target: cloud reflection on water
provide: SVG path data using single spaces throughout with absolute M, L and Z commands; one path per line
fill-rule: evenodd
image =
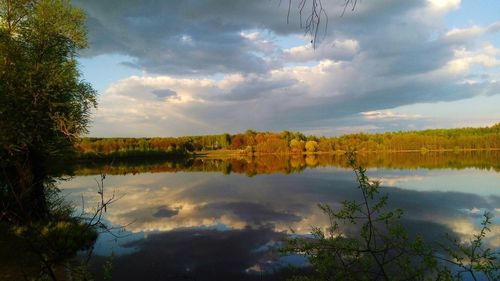
M 196 269 L 199 274 L 210 276 L 210 272 L 221 270 L 225 274 L 220 280 L 234 278 L 232 270 L 240 272 L 254 272 L 278 262 L 278 257 L 271 251 L 254 251 L 261 246 L 282 240 L 286 232 L 293 228 L 299 234 L 308 234 L 313 226 L 327 227 L 327 218 L 317 207 L 317 203 L 327 203 L 336 208 L 345 200 L 361 199 L 351 171 L 335 168 L 320 168 L 290 175 L 272 174 L 249 177 L 239 174 L 224 175 L 217 173 L 161 173 L 118 176 L 109 176 L 105 183 L 107 190 L 116 189 L 117 193 L 125 196 L 109 208 L 105 218 L 115 225 L 127 225 L 126 231 L 138 234 L 144 232 L 144 236 L 123 246 L 139 250 L 119 258 L 118 267 L 124 270 L 132 263 L 140 261 L 140 267 L 133 270 L 139 274 L 143 271 L 160 272 L 160 267 L 169 272 L 180 272 L 180 266 Z M 469 192 L 440 191 L 437 185 L 434 190 L 411 190 L 412 179 L 432 181 L 433 174 L 425 170 L 414 170 L 411 178 L 403 171 L 375 170 L 370 172 L 372 176 L 381 179 L 383 184 L 385 176 L 406 186 L 402 188 L 392 186 L 382 188 L 390 197 L 390 207 L 402 208 L 405 212 L 403 223 L 412 235 L 423 230 L 428 241 L 438 241 L 446 232 L 465 240 L 479 227 L 478 214 L 485 210 L 496 212 L 500 203 L 500 188 L 488 193 L 474 194 L 474 186 L 470 187 Z M 82 192 L 87 201 L 94 197 L 93 176 L 74 178 L 68 185 L 69 198 L 78 198 Z M 500 247 L 500 229 L 497 218 L 487 241 L 493 247 Z M 477 177 L 494 181 L 500 174 L 490 171 L 473 170 Z M 440 172 L 440 177 L 447 177 L 452 183 L 456 175 L 464 171 L 449 171 Z M 403 180 L 397 181 L 398 173 Z M 161 267 L 166 261 L 167 267 Z

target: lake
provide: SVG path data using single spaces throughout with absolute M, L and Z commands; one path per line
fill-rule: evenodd
M 80 206 L 83 198 L 86 208 L 91 208 L 98 198 L 96 180 L 101 172 L 106 173 L 105 192 L 108 196 L 114 192 L 119 199 L 108 208 L 104 220 L 110 225 L 123 228 L 115 233 L 119 238 L 106 234 L 101 235 L 96 245 L 93 269 L 100 277 L 102 264 L 113 256 L 113 280 L 277 280 L 286 275 L 288 265 L 304 266 L 307 262 L 302 256 L 283 256 L 277 250 L 292 230 L 299 235 L 307 235 L 313 227 L 328 227 L 328 219 L 316 205 L 322 203 L 338 208 L 343 200 L 360 200 L 354 173 L 347 165 L 342 155 L 310 155 L 301 157 L 273 156 L 231 159 L 200 159 L 171 162 L 163 161 L 85 165 L 78 166 L 75 178 L 59 183 L 67 199 Z M 369 179 L 381 181 L 381 192 L 389 194 L 389 206 L 404 209 L 403 224 L 412 236 L 422 232 L 428 241 L 441 241 L 446 233 L 466 241 L 479 228 L 482 214 L 487 210 L 495 215 L 491 232 L 486 240 L 488 246 L 496 249 L 500 248 L 500 151 L 460 153 L 403 153 L 359 155 L 358 162 L 368 168 Z

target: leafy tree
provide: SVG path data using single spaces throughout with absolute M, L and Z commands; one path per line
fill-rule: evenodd
M 298 139 L 295 138 L 291 140 L 289 145 L 292 153 L 301 153 L 304 151 L 305 147 L 304 142 Z
M 316 152 L 318 149 L 318 144 L 317 142 L 313 140 L 310 140 L 306 142 L 305 147 L 306 151 L 309 152 Z
M 47 197 L 51 180 L 50 169 L 53 163 L 64 158 L 74 150 L 74 145 L 81 134 L 87 132 L 90 110 L 96 106 L 96 93 L 89 84 L 82 81 L 76 60 L 77 52 L 87 46 L 86 35 L 84 27 L 85 16 L 81 10 L 71 6 L 68 0 L 0 0 L 0 156 L 2 175 L 0 186 L 4 208 L 16 214 L 10 218 L 25 219 L 44 218 L 50 215 Z

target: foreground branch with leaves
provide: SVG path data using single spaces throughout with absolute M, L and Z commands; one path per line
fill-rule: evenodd
M 21 224 L 10 224 L 0 223 L 0 240 L 10 240 L 21 254 L 17 253 L 15 257 L 27 265 L 18 269 L 23 272 L 4 273 L 0 271 L 0 280 L 18 280 L 21 275 L 26 280 L 49 280 L 53 281 L 66 280 L 86 281 L 93 280 L 93 275 L 89 269 L 94 250 L 95 243 L 99 235 L 105 233 L 116 239 L 126 237 L 122 233 L 125 226 L 113 226 L 104 222 L 104 216 L 109 206 L 121 198 L 114 191 L 106 192 L 104 182 L 107 176 L 101 172 L 100 178 L 96 179 L 97 189 L 97 203 L 89 208 L 85 208 L 85 202 L 82 197 L 81 211 L 77 212 L 71 203 L 65 201 L 58 193 L 49 199 L 51 209 L 52 219 Z M 103 265 L 103 271 L 110 273 L 112 269 L 112 257 Z M 3 220 L 11 220 L 6 215 Z
M 471 280 L 498 280 L 500 276 L 499 253 L 484 246 L 484 239 L 490 230 L 492 214 L 485 212 L 480 231 L 466 244 L 446 234 L 446 242 L 433 245 L 427 244 L 421 234 L 412 240 L 401 223 L 403 213 L 401 209 L 390 209 L 387 205 L 389 196 L 380 194 L 380 182 L 368 180 L 365 169 L 356 163 L 356 152 L 347 152 L 348 164 L 354 170 L 361 195 L 361 201 L 344 201 L 340 209 L 336 210 L 325 204 L 318 205 L 329 218 L 329 226 L 325 229 L 318 227 L 313 228 L 312 237 L 298 237 L 288 240 L 283 252 L 303 255 L 307 257 L 313 269 L 313 274 L 296 276 L 293 280 L 463 280 L 464 276 Z

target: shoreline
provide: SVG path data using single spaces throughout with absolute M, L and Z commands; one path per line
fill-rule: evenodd
M 316 155 L 331 155 L 340 156 L 345 155 L 346 151 L 342 150 L 328 151 L 304 152 L 300 153 L 292 152 L 267 153 L 259 152 L 249 153 L 244 150 L 228 150 L 221 149 L 215 150 L 196 151 L 184 154 L 173 154 L 163 151 L 148 151 L 140 152 L 134 151 L 128 155 L 126 150 L 119 153 L 106 155 L 104 154 L 87 154 L 76 156 L 73 162 L 79 163 L 92 162 L 121 161 L 129 162 L 153 160 L 159 161 L 166 160 L 186 160 L 199 158 L 210 159 L 222 159 L 239 158 L 258 157 L 273 156 L 292 157 Z M 495 152 L 500 151 L 500 148 L 491 148 L 489 149 L 443 149 L 425 150 L 421 149 L 409 150 L 376 150 L 372 151 L 362 150 L 356 152 L 361 155 L 372 154 L 385 154 L 416 153 L 424 154 L 433 153 L 458 153 L 456 154 L 475 152 Z
M 205 151 L 196 151 L 191 154 L 197 157 L 209 158 L 217 156 L 223 157 L 232 156 L 244 157 L 259 156 L 277 155 L 275 156 L 295 156 L 320 155 L 343 155 L 347 152 L 343 150 L 328 151 L 324 152 L 325 151 L 295 153 L 291 152 L 285 153 L 264 153 L 260 152 L 248 153 L 243 150 L 209 150 Z M 456 153 L 477 152 L 500 151 L 500 148 L 491 148 L 487 149 L 437 149 L 429 150 L 431 149 L 400 150 L 375 150 L 371 151 L 361 150 L 356 153 L 363 154 L 381 154 L 404 153 L 419 153 L 423 154 L 430 153 L 441 153 L 452 152 Z

